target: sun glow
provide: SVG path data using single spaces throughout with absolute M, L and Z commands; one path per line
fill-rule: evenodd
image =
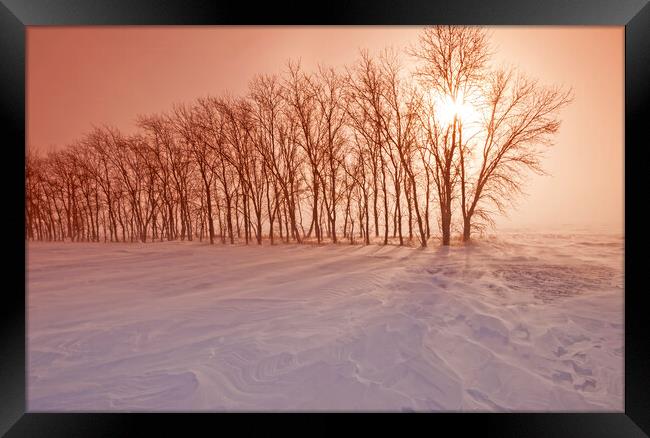
M 449 125 L 453 123 L 455 117 L 460 121 L 464 123 L 470 121 L 475 117 L 476 111 L 470 103 L 464 101 L 463 95 L 460 93 L 456 99 L 449 95 L 441 96 L 435 99 L 435 111 L 437 120 L 443 125 Z
M 473 154 L 473 140 L 479 132 L 480 128 L 476 122 L 480 119 L 480 115 L 476 108 L 468 101 L 465 100 L 463 94 L 459 93 L 456 99 L 449 95 L 441 95 L 433 96 L 432 99 L 435 121 L 444 129 L 451 126 L 456 118 L 457 124 L 456 126 L 457 132 L 462 138 L 465 153 L 464 158 L 465 170 L 469 172 L 477 168 L 480 164 L 478 157 Z

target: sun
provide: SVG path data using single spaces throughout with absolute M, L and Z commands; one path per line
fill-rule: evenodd
M 472 140 L 480 128 L 477 123 L 480 115 L 476 108 L 468 101 L 464 99 L 464 95 L 460 92 L 455 100 L 451 95 L 436 95 L 433 99 L 434 116 L 438 124 L 444 128 L 451 127 L 455 117 L 457 121 L 456 129 L 461 131 L 462 138 L 466 153 L 464 157 L 465 167 L 466 171 L 470 171 L 480 165 L 479 159 L 472 152 Z
M 434 101 L 436 117 L 441 124 L 445 125 L 449 125 L 453 123 L 454 117 L 463 122 L 471 121 L 475 117 L 476 111 L 470 103 L 464 101 L 462 93 L 459 93 L 456 99 L 448 95 L 440 96 Z

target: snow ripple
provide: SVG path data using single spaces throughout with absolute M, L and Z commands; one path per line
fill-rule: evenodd
M 518 235 L 465 247 L 422 250 L 395 247 L 334 245 L 321 247 L 277 246 L 273 248 L 210 246 L 187 242 L 147 244 L 28 244 L 28 404 L 30 411 L 283 411 L 287 410 L 400 411 L 621 411 L 623 406 L 623 249 L 621 237 L 593 235 Z

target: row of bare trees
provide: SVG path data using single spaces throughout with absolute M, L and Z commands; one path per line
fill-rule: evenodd
M 270 242 L 339 241 L 415 242 L 424 247 L 438 230 L 443 245 L 449 245 L 455 224 L 461 229 L 464 242 L 491 222 L 496 212 L 504 213 L 521 189 L 527 171 L 541 172 L 540 159 L 559 127 L 558 111 L 570 101 L 570 91 L 544 86 L 510 69 L 496 69 L 489 64 L 491 54 L 485 30 L 474 27 L 438 26 L 423 29 L 418 42 L 407 51 L 407 57 L 391 49 L 374 56 L 362 50 L 356 63 L 341 71 L 321 66 L 316 72 L 305 71 L 299 63 L 289 62 L 283 75 L 257 75 L 250 81 L 247 96 L 206 97 L 189 104 L 177 105 L 169 112 L 138 117 L 138 133 L 129 136 L 111 127 L 95 128 L 69 147 L 45 154 L 29 149 L 26 158 L 26 235 L 27 239 L 89 241 L 207 240 L 233 244 L 238 241 L 261 243 L 267 237 Z M 416 67 L 405 69 L 404 57 Z

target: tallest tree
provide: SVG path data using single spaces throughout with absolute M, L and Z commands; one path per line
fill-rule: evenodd
M 427 111 L 423 112 L 422 118 L 425 134 L 425 147 L 429 149 L 434 161 L 433 181 L 436 187 L 440 211 L 440 224 L 442 235 L 442 244 L 447 247 L 450 243 L 453 205 L 459 180 L 464 178 L 460 162 L 463 158 L 463 126 L 462 113 L 459 109 L 467 106 L 479 91 L 485 75 L 486 65 L 490 55 L 490 51 L 485 30 L 477 27 L 455 26 L 433 26 L 423 30 L 415 47 L 409 51 L 419 62 L 415 73 L 427 99 Z

